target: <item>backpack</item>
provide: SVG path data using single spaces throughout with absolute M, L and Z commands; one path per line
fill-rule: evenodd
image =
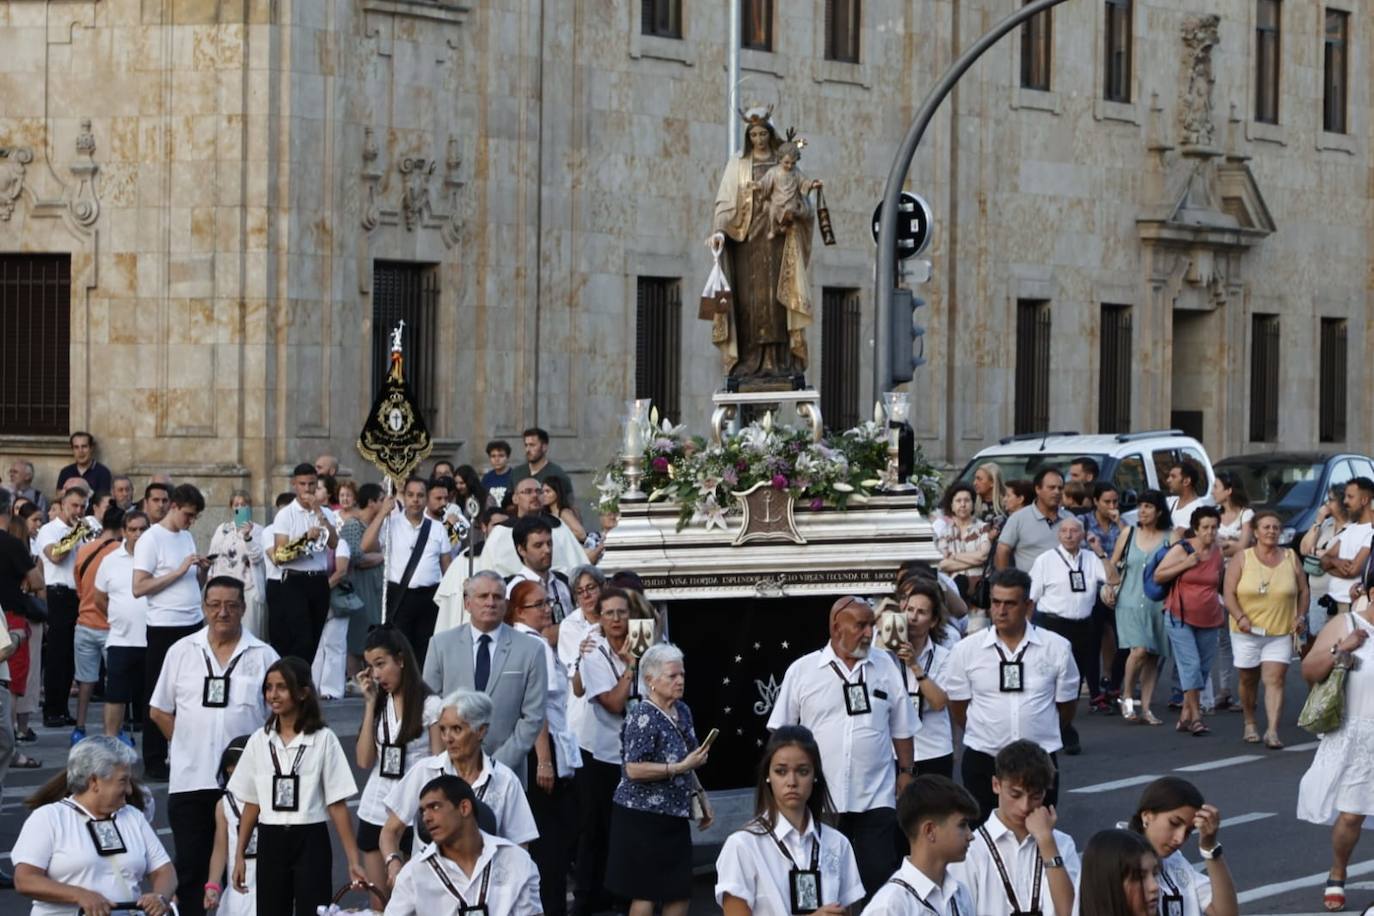
M 1157 568 L 1173 544 L 1166 541 L 1150 557 L 1146 562 L 1142 571 L 1143 579 L 1143 592 L 1147 599 L 1154 601 L 1162 601 L 1166 600 L 1178 577 L 1165 584 L 1158 584 L 1154 577 Z M 1195 552 L 1185 538 L 1179 542 L 1183 547 L 1186 553 L 1191 555 Z

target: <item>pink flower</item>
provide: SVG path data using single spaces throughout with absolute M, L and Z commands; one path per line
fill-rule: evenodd
M 787 489 L 788 485 L 788 480 L 783 474 L 775 474 L 772 478 L 771 482 L 773 487 L 776 489 L 781 490 Z
M 819 497 L 815 497 L 810 502 L 810 508 L 815 511 L 822 509 L 824 505 L 824 500 Z
M 653 459 L 652 466 L 655 471 L 662 472 L 666 472 L 669 466 L 669 462 L 667 458 L 663 456 L 658 456 Z

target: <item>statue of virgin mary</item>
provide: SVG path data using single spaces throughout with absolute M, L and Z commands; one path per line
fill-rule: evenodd
M 809 267 L 816 212 L 806 197 L 800 212 L 783 231 L 770 233 L 768 209 L 762 187 L 764 175 L 778 163 L 778 150 L 784 143 L 771 121 L 772 107 L 754 107 L 740 113 L 747 125 L 744 149 L 726 164 L 715 200 L 713 232 L 724 237 L 722 265 L 733 292 L 733 308 L 713 317 L 712 341 L 721 351 L 726 375 L 736 379 L 784 379 L 804 373 L 808 363 L 806 332 L 813 319 Z M 805 187 L 805 176 L 797 176 Z

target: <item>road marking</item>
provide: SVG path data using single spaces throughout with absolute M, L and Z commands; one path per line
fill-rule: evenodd
M 1071 789 L 1070 793 L 1084 794 L 1101 793 L 1148 783 L 1160 778 L 1158 775 L 1142 775 Z
M 1287 752 L 1303 752 L 1315 749 L 1320 746 L 1320 741 L 1314 741 L 1296 745 L 1286 746 L 1283 750 Z
M 1324 870 L 1303 877 L 1261 886 L 1238 894 L 1238 902 L 1243 904 L 1279 895 L 1304 888 L 1324 886 L 1329 871 Z M 1348 867 L 1347 878 L 1374 873 L 1374 860 L 1368 860 Z
M 1262 755 L 1240 755 L 1213 761 L 1174 768 L 1174 772 L 1201 772 L 1216 769 L 1263 759 Z
M 1254 812 L 1223 819 L 1220 824 L 1221 827 L 1230 827 L 1261 820 L 1277 816 L 1275 812 Z

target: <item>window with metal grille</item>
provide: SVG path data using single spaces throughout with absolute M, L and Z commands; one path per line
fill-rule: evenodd
M 1031 18 L 1021 28 L 1021 87 L 1045 92 L 1051 90 L 1052 32 L 1051 10 L 1047 10 Z
M 826 32 L 825 53 L 826 59 L 843 62 L 858 63 L 860 59 L 860 0 L 826 0 L 825 9 L 825 26 Z
M 1051 326 L 1050 302 L 1043 300 L 1017 300 L 1014 429 L 1015 434 L 1040 431 L 1049 429 L 1050 342 Z
M 1108 101 L 1127 103 L 1132 101 L 1132 65 L 1133 7 L 1132 0 L 1105 0 L 1105 77 L 1104 98 Z
M 1250 416 L 1250 440 L 1257 442 L 1277 441 L 1278 434 L 1280 321 L 1277 315 L 1252 314 Z
M 398 321 L 406 322 L 402 337 L 405 360 L 405 375 L 431 434 L 437 436 L 438 403 L 436 382 L 439 293 L 438 267 L 431 265 L 403 262 L 375 261 L 372 287 L 373 309 L 372 334 L 372 385 L 375 398 L 389 370 L 391 334 Z
M 680 423 L 681 323 L 681 286 L 679 278 L 639 277 L 637 283 L 637 306 L 635 392 L 636 398 L 651 398 L 661 416 Z
M 71 264 L 70 255 L 24 254 L 0 254 L 0 431 L 17 435 L 65 435 L 69 434 L 70 366 Z
M 1098 431 L 1102 433 L 1129 432 L 1131 427 L 1131 402 L 1132 314 L 1130 306 L 1103 304 L 1101 308 Z
M 1255 79 L 1256 84 L 1255 121 L 1277 125 L 1279 114 L 1279 98 L 1281 51 L 1281 0 L 1258 0 L 1257 9 L 1256 32 Z
M 645 35 L 678 39 L 682 38 L 681 17 L 681 0 L 641 0 L 641 33 Z
M 741 48 L 765 51 L 773 51 L 773 0 L 741 0 Z
M 1332 133 L 1345 133 L 1347 128 L 1348 64 L 1348 40 L 1349 14 L 1344 11 L 1327 9 L 1325 15 L 1324 63 L 1323 92 L 1323 130 Z
M 859 424 L 860 337 L 861 315 L 859 291 L 855 289 L 824 287 L 822 293 L 821 411 L 824 422 L 832 430 L 847 430 Z
M 1344 442 L 1347 436 L 1347 352 L 1348 330 L 1347 320 L 1340 318 L 1322 318 L 1320 328 L 1319 386 L 1319 442 Z

